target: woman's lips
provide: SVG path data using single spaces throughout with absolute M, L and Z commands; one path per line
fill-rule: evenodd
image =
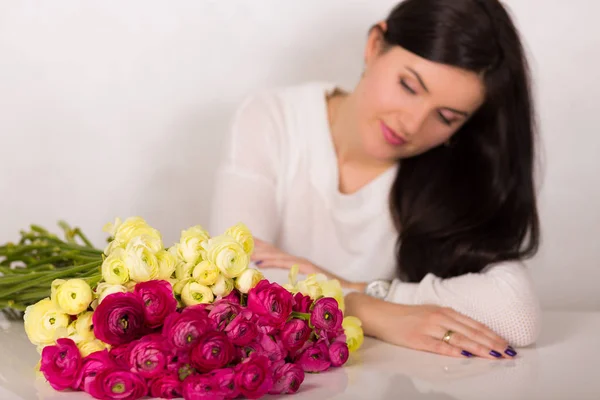
M 381 129 L 385 140 L 391 145 L 394 146 L 401 146 L 405 144 L 406 140 L 395 132 L 383 122 L 380 122 Z

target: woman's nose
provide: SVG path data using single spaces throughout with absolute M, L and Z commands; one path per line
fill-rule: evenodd
M 406 110 L 400 114 L 399 121 L 403 131 L 403 133 L 409 137 L 415 136 L 422 128 L 426 121 L 429 114 L 427 110 L 418 108 L 413 108 L 415 109 Z

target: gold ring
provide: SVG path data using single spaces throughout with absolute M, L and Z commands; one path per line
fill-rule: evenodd
M 446 343 L 447 344 L 449 344 L 449 342 L 454 332 L 452 330 L 448 330 L 445 334 L 443 338 L 442 337 L 442 341 Z

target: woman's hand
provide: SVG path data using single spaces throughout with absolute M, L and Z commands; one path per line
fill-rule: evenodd
M 269 268 L 290 269 L 293 265 L 298 265 L 300 274 L 307 275 L 315 273 L 320 273 L 324 275 L 329 279 L 337 279 L 343 287 L 361 290 L 364 284 L 350 282 L 325 270 L 306 259 L 292 255 L 283 251 L 267 242 L 254 238 L 255 245 L 253 254 L 251 256 L 251 260 L 255 262 L 260 268 Z
M 449 356 L 462 357 L 478 356 L 490 359 L 497 359 L 503 357 L 512 358 L 517 353 L 509 346 L 507 342 L 481 323 L 475 321 L 451 309 L 432 305 L 416 305 L 412 306 L 389 303 L 360 293 L 350 293 L 345 297 L 346 314 L 357 316 L 363 323 L 363 329 L 366 334 L 390 343 L 410 348 Z M 442 340 L 448 331 L 453 332 L 447 344 Z

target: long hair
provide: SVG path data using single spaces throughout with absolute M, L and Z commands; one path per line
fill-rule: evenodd
M 497 0 L 406 0 L 394 8 L 387 19 L 387 29 L 382 36 L 388 46 L 397 45 L 428 60 L 457 67 L 482 74 L 486 91 L 485 101 L 475 114 L 452 138 L 449 146 L 440 146 L 420 155 L 402 160 L 390 194 L 390 209 L 399 235 L 397 245 L 397 263 L 400 277 L 410 282 L 418 282 L 428 273 L 444 278 L 482 271 L 489 264 L 534 256 L 539 246 L 539 227 L 534 180 L 535 138 L 535 122 L 527 60 L 517 31 L 508 13 Z

